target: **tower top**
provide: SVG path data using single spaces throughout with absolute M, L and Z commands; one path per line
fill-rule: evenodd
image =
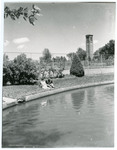
M 87 38 L 94 35 L 89 34 L 85 36 L 87 37 L 85 38 Z

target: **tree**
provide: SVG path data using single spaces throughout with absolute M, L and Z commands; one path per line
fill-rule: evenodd
M 37 67 L 35 62 L 31 59 L 26 57 L 26 55 L 24 54 L 20 54 L 22 55 L 18 55 L 13 61 L 8 61 L 7 65 L 5 62 L 3 65 L 4 66 L 3 69 L 3 85 L 5 85 L 8 81 L 12 84 L 28 84 L 32 83 L 32 80 L 36 80 L 38 77 Z
M 35 80 L 39 77 L 38 76 L 36 65 L 32 59 L 31 58 L 27 58 L 25 54 L 22 54 L 18 56 L 14 59 L 15 67 L 16 65 L 15 70 L 15 76 L 18 77 L 14 80 L 16 81 L 20 84 L 28 84 L 32 81 L 30 80 Z
M 9 68 L 9 59 L 7 55 L 5 53 L 3 56 L 3 85 L 7 85 L 5 84 L 9 81 L 11 74 L 11 70 Z
M 84 76 L 84 70 L 79 58 L 77 55 L 74 55 L 74 56 L 70 70 L 70 74 L 73 75 L 78 76 L 76 77 L 80 77 Z
M 9 77 L 9 81 L 13 86 L 17 81 L 19 83 L 20 82 L 19 79 L 19 72 L 18 67 L 16 63 L 13 62 L 15 61 L 10 61 L 8 67 L 8 68 L 10 71 Z
M 114 56 L 115 45 L 115 41 L 114 40 L 110 40 L 109 42 L 102 47 L 97 50 L 94 54 L 94 56 L 100 55 L 98 56 L 100 57 L 102 55 L 104 59 L 108 59 L 110 56 Z
M 77 55 L 80 59 L 82 61 L 86 59 L 86 51 L 81 48 L 78 48 L 76 52 Z
M 39 15 L 40 15 L 40 13 L 41 9 L 35 5 L 33 4 L 32 6 L 32 10 L 28 10 L 27 6 L 26 8 L 21 7 L 17 9 L 10 9 L 7 5 L 4 9 L 4 18 L 8 18 L 9 17 L 13 20 L 14 20 L 18 19 L 22 16 L 25 21 L 27 21 L 28 20 L 30 24 L 35 25 L 35 20 L 36 20 L 38 19 L 34 16 Z
M 62 69 L 66 68 L 65 67 L 66 58 L 62 56 L 58 57 L 60 56 L 56 56 L 55 59 L 53 56 L 52 60 L 57 66 L 58 67 Z
M 45 48 L 43 52 L 43 55 L 44 56 L 40 57 L 40 63 L 42 66 L 42 67 L 46 68 L 47 66 L 51 61 L 51 57 L 52 57 L 50 52 L 49 49 Z
M 43 75 L 45 71 L 46 73 L 47 71 L 48 70 L 51 68 L 52 68 L 53 63 L 52 65 L 52 58 L 51 60 L 52 57 L 50 52 L 49 49 L 45 48 L 43 52 L 42 58 L 41 56 L 40 59 L 40 69 L 43 73 L 42 73 Z
M 4 54 L 3 57 L 3 61 L 4 63 L 3 62 L 4 65 L 8 63 L 9 60 L 8 55 Z
M 73 60 L 73 58 L 76 53 L 72 52 L 70 53 L 68 53 L 67 56 L 72 62 Z
M 115 41 L 114 40 L 110 40 L 109 42 L 109 46 L 110 50 L 109 53 L 110 55 L 114 55 L 115 51 L 114 53 L 115 47 Z
M 66 58 L 62 56 L 60 58 L 60 68 L 64 70 L 65 68 L 65 66 Z
M 50 52 L 49 49 L 45 48 L 43 52 L 43 60 L 47 63 L 49 63 L 51 61 L 51 57 L 52 57 Z

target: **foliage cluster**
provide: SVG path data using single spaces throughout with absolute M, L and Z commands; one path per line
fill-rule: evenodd
M 114 58 L 115 42 L 114 40 L 110 40 L 109 42 L 102 47 L 100 48 L 96 51 L 94 53 L 93 61 L 97 60 L 101 61 L 100 60 L 102 57 L 103 61 L 106 60 L 108 66 L 108 63 L 109 65 L 112 58 L 112 64 L 114 62 L 113 58 Z M 67 54 L 67 56 L 72 62 L 73 60 L 74 55 L 77 55 L 79 57 L 80 61 L 85 61 L 86 59 L 86 51 L 81 48 L 78 48 L 76 52 L 72 52 Z M 89 61 L 92 61 L 90 60 L 92 59 L 88 58 Z M 109 64 L 108 62 L 109 60 Z
M 81 48 L 78 48 L 76 52 L 77 55 L 80 59 L 82 61 L 86 59 L 86 51 Z
M 22 54 L 18 56 L 14 59 L 15 60 L 9 61 L 7 56 L 4 55 L 3 71 L 3 85 L 7 85 L 5 84 L 9 82 L 12 84 L 31 84 L 34 79 L 35 81 L 38 77 L 38 74 L 36 66 L 36 63 L 29 58 L 27 58 L 25 54 Z
M 67 54 L 67 56 L 72 62 L 75 54 L 76 55 L 79 57 L 80 61 L 84 61 L 86 58 L 86 51 L 81 48 L 78 48 L 76 52 L 72 52 Z
M 83 66 L 80 61 L 79 57 L 76 55 L 74 55 L 72 63 L 70 70 L 70 74 L 73 75 L 78 76 L 76 77 L 80 77 L 84 76 L 85 73 L 84 72 Z
M 41 56 L 40 59 L 40 69 L 41 77 L 47 77 L 56 78 L 60 78 L 64 76 L 62 72 L 65 68 L 65 64 L 66 58 L 62 56 L 60 57 L 57 56 L 52 58 L 52 54 L 50 53 L 49 49 L 45 48 L 43 52 L 42 58 Z
M 56 59 L 61 60 L 61 61 L 65 59 L 63 57 L 53 58 L 53 60 L 51 54 L 48 49 L 46 49 L 43 51 L 43 55 L 40 59 L 40 65 L 38 61 L 35 61 L 30 58 L 27 58 L 25 54 L 18 55 L 14 60 L 9 60 L 7 55 L 4 54 L 3 59 L 4 60 L 3 65 L 3 85 L 7 85 L 5 84 L 9 83 L 13 85 L 16 84 L 32 84 L 36 82 L 38 81 L 35 81 L 42 77 L 60 78 L 64 77 L 63 73 L 62 72 L 64 69 L 64 67 L 56 68 L 55 67 L 52 63 L 53 61 L 54 63 L 58 60 Z M 63 66 L 63 63 L 62 64 Z
M 110 65 L 114 65 L 114 57 L 115 45 L 115 41 L 114 40 L 110 40 L 109 42 L 102 47 L 100 48 L 96 51 L 95 50 L 94 57 L 93 59 L 104 63 L 108 66 Z
M 111 56 L 114 56 L 115 45 L 115 41 L 114 40 L 110 40 L 109 42 L 102 47 L 100 48 L 94 53 L 94 58 L 96 56 L 100 56 L 101 55 L 106 59 L 107 59 Z
M 27 21 L 28 20 L 30 24 L 35 25 L 35 20 L 36 20 L 38 19 L 34 16 L 39 15 L 40 15 L 40 8 L 33 4 L 32 7 L 32 8 L 30 11 L 27 7 L 25 8 L 21 7 L 17 9 L 10 9 L 7 5 L 4 9 L 4 18 L 8 18 L 9 17 L 13 20 L 14 20 L 18 19 L 22 16 L 25 21 Z

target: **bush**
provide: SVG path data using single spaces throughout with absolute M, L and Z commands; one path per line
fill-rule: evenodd
M 6 85 L 10 80 L 11 75 L 12 77 L 12 73 L 9 67 L 9 63 L 10 63 L 8 56 L 4 54 L 3 57 L 3 85 Z
M 74 55 L 74 56 L 70 70 L 70 74 L 73 75 L 78 76 L 76 77 L 80 77 L 84 76 L 84 70 L 79 58 L 77 55 Z
M 7 85 L 5 84 L 9 81 L 12 84 L 32 84 L 32 80 L 36 80 L 38 77 L 38 75 L 36 65 L 34 61 L 32 59 L 26 58 L 26 55 L 24 54 L 22 54 L 18 56 L 12 61 L 9 61 L 9 63 L 7 63 L 7 65 L 4 63 L 5 64 L 3 68 L 3 85 Z
M 18 57 L 14 59 L 14 62 L 16 65 L 15 69 L 16 68 L 15 72 L 16 78 L 15 77 L 16 81 L 17 82 L 20 84 L 30 84 L 32 80 L 36 80 L 38 77 L 37 68 L 36 70 L 36 65 L 32 59 L 28 58 L 27 59 L 25 54 L 20 54 L 22 55 L 16 56 Z
M 58 70 L 57 78 L 63 78 L 65 75 L 61 72 L 64 70 Z
M 3 85 L 6 85 L 10 80 L 10 76 L 11 72 L 9 68 L 7 67 L 9 66 L 3 66 Z

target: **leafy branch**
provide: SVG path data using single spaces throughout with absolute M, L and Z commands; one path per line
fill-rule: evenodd
M 26 22 L 28 20 L 30 24 L 35 25 L 35 20 L 37 20 L 36 16 L 35 18 L 36 15 L 40 16 L 41 14 L 40 13 L 41 9 L 35 5 L 33 3 L 32 8 L 32 9 L 30 12 L 27 7 L 25 8 L 21 7 L 17 9 L 12 9 L 12 10 L 8 7 L 6 6 L 4 9 L 4 17 L 5 19 L 9 17 L 13 20 L 19 19 L 20 16 L 21 18 L 21 15 Z

